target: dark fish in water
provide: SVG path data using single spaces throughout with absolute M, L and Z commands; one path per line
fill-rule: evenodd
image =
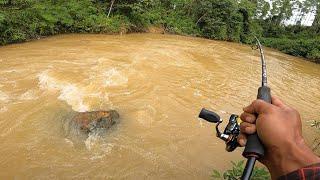
M 66 137 L 75 143 L 83 143 L 84 140 L 88 138 L 89 135 L 95 135 L 102 136 L 113 126 L 118 122 L 119 116 L 118 112 L 114 110 L 110 110 L 108 111 L 100 111 L 82 112 L 78 112 L 72 113 L 69 117 L 64 120 L 63 127 Z
M 115 121 L 119 118 L 119 114 L 115 110 L 111 110 L 109 111 L 100 111 L 84 112 L 80 112 L 73 116 L 71 120 L 76 126 L 78 128 L 84 132 L 89 133 L 93 132 L 98 129 L 107 129 L 109 128 L 117 122 Z

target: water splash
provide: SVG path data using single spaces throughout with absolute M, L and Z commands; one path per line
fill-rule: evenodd
M 59 95 L 58 99 L 65 101 L 70 105 L 72 106 L 73 110 L 79 111 L 80 112 L 84 112 L 89 110 L 89 108 L 88 106 L 84 104 L 83 100 L 84 96 L 84 93 L 80 90 L 75 85 L 71 84 L 67 84 L 60 89 L 61 94 Z
M 198 89 L 194 91 L 193 95 L 196 96 L 202 96 L 201 91 L 200 93 L 200 89 L 199 91 Z
M 128 79 L 123 73 L 114 68 L 113 68 L 109 70 L 104 73 L 105 79 L 105 86 L 120 86 L 127 85 Z
M 5 93 L 1 91 L 0 92 L 0 103 L 1 101 L 4 102 L 8 102 L 10 97 L 8 97 L 10 96 Z
M 44 90 L 58 91 L 61 93 L 60 94 L 57 99 L 67 102 L 67 104 L 71 105 L 73 110 L 80 112 L 84 112 L 89 110 L 89 107 L 83 101 L 85 95 L 82 89 L 78 88 L 76 85 L 69 83 L 65 82 L 61 82 L 57 80 L 49 75 L 48 71 L 44 71 L 38 75 L 39 83 L 38 83 L 40 88 Z
M 85 141 L 85 145 L 86 149 L 92 153 L 92 157 L 91 155 L 90 158 L 92 160 L 100 159 L 111 153 L 112 150 L 114 146 L 114 144 L 105 142 L 99 133 L 90 133 L 88 137 Z
M 90 133 L 88 137 L 85 141 L 85 145 L 88 150 L 92 150 L 98 146 L 100 141 L 101 141 L 101 138 L 98 134 L 94 133 Z
M 5 106 L 0 108 L 0 113 L 2 113 L 8 111 L 8 108 Z
M 29 90 L 19 96 L 19 100 L 35 100 L 39 98 L 37 97 L 36 94 L 34 90 Z

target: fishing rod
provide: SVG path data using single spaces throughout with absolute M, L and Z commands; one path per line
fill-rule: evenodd
M 229 121 L 223 133 L 220 133 L 219 126 L 223 121 L 217 113 L 208 110 L 204 108 L 200 111 L 199 117 L 211 123 L 216 123 L 216 136 L 226 142 L 226 151 L 230 152 L 236 149 L 239 145 L 237 139 L 240 133 L 240 125 L 241 121 L 238 115 L 234 114 L 231 114 Z M 249 180 L 253 170 L 256 160 L 264 156 L 264 147 L 259 138 L 256 132 L 255 134 L 248 135 L 246 145 L 244 150 L 242 154 L 247 160 L 243 173 L 240 180 Z M 258 89 L 257 99 L 260 99 L 268 103 L 271 103 L 271 89 L 267 85 L 267 72 L 266 63 L 262 46 L 258 38 L 255 37 L 257 48 L 260 52 L 262 70 L 261 75 L 262 73 L 261 85 Z

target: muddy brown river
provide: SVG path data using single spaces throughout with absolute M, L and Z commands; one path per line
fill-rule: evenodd
M 230 166 L 230 160 L 242 160 L 240 147 L 233 153 L 224 152 L 224 143 L 216 138 L 213 125 L 199 120 L 197 116 L 203 106 L 219 113 L 223 119 L 228 119 L 230 113 L 241 113 L 242 108 L 255 99 L 260 80 L 260 61 L 258 51 L 252 51 L 249 45 L 170 35 L 150 34 L 132 34 L 123 36 L 113 35 L 61 35 L 30 42 L 0 47 L 0 179 L 62 179 L 76 178 L 88 179 L 209 179 L 213 169 L 223 170 Z M 299 110 L 303 119 L 304 135 L 310 144 L 317 133 L 309 126 L 312 120 L 320 119 L 320 65 L 265 48 L 269 75 L 269 83 L 273 94 L 282 98 L 285 102 Z M 91 136 L 84 140 L 82 145 L 76 145 L 65 136 L 61 127 L 64 120 L 72 111 L 108 110 L 115 109 L 121 115 L 120 123 L 111 129 L 105 137 Z

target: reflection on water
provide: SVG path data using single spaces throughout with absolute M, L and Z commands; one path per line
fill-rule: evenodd
M 260 62 L 258 52 L 254 52 L 247 46 L 233 43 L 214 41 L 196 38 L 167 35 L 145 34 L 133 34 L 122 36 L 94 35 L 62 35 L 27 43 L 6 46 L 0 48 L 0 140 L 1 144 L 0 155 L 0 177 L 35 178 L 127 178 L 134 179 L 149 178 L 208 179 L 213 168 L 223 169 L 228 166 L 230 160 L 241 159 L 241 149 L 234 153 L 224 153 L 224 144 L 215 138 L 212 125 L 196 120 L 202 106 L 216 111 L 226 120 L 230 113 L 240 113 L 242 108 L 255 98 L 257 89 L 260 84 Z M 266 49 L 270 85 L 274 94 L 279 96 L 300 111 L 304 120 L 304 132 L 310 142 L 315 133 L 309 128 L 309 120 L 319 119 L 320 95 L 320 66 L 303 60 L 274 51 Z M 83 146 L 78 147 L 73 140 L 67 137 L 63 131 L 63 122 L 75 111 L 109 110 L 114 108 L 121 114 L 121 122 L 103 137 L 93 134 L 82 140 Z

